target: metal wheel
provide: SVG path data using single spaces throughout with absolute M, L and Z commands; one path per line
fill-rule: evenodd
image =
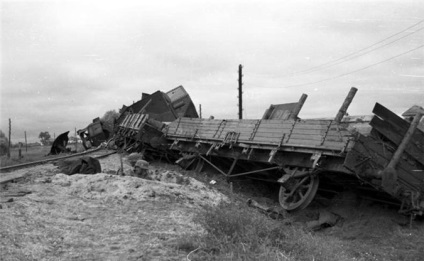
M 285 210 L 289 210 L 293 211 L 302 209 L 308 206 L 314 197 L 317 191 L 319 183 L 319 179 L 317 175 L 309 175 L 302 178 L 292 178 L 288 180 L 281 185 L 279 192 L 279 200 L 280 204 Z

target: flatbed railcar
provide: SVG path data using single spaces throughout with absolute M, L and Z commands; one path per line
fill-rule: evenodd
M 424 112 L 418 112 L 412 121 L 401 118 L 379 103 L 374 104 L 373 115 L 356 117 L 345 117 L 346 111 L 353 97 L 351 90 L 335 119 L 298 119 L 296 113 L 292 118 L 289 113 L 280 113 L 290 117 L 277 119 L 267 118 L 252 120 L 220 119 L 206 119 L 181 117 L 156 130 L 154 136 L 144 140 L 144 144 L 149 147 L 161 147 L 163 151 L 180 156 L 177 162 L 184 167 L 195 165 L 198 170 L 207 163 L 228 178 L 246 176 L 279 183 L 279 201 L 282 207 L 290 211 L 305 208 L 314 199 L 321 178 L 329 177 L 342 180 L 354 180 L 386 195 L 399 202 L 401 213 L 424 215 L 424 132 L 417 127 Z M 153 133 L 144 127 L 152 125 L 138 126 L 138 133 Z

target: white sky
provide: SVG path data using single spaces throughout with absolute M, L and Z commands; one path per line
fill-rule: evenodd
M 306 118 L 335 116 L 350 88 L 355 85 L 359 90 L 348 111 L 350 115 L 370 115 L 376 101 L 400 114 L 414 104 L 424 106 L 424 48 L 420 47 L 424 40 L 424 0 L 408 1 L 403 0 L 383 1 L 370 0 L 358 1 L 327 0 L 293 1 L 122 1 L 1 1 L 1 131 L 8 133 L 8 119 L 12 118 L 12 142 L 23 141 L 25 130 L 30 141 L 37 141 L 40 131 L 49 131 L 51 135 L 82 128 L 111 109 L 117 110 L 123 105 L 139 100 L 142 92 L 152 93 L 158 90 L 166 91 L 183 84 L 196 105 L 202 104 L 203 117 L 213 115 L 217 118 L 238 118 L 237 73 L 239 63 L 244 66 L 244 118 L 260 118 L 268 105 L 298 101 L 303 92 L 309 95 L 299 117 Z M 357 58 L 307 73 L 297 73 L 338 59 L 369 46 L 406 29 L 414 24 L 418 25 L 374 47 L 381 47 Z M 414 49 L 416 50 L 355 73 L 350 73 Z M 405 37 L 397 42 L 388 43 L 400 37 Z

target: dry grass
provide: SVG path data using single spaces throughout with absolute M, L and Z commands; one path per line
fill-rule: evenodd
M 206 233 L 202 235 L 182 236 L 179 249 L 185 249 L 190 256 L 190 260 L 315 260 L 421 260 L 424 253 L 422 231 L 424 231 L 424 224 L 417 222 L 414 229 L 404 228 L 392 223 L 390 231 L 386 229 L 384 223 L 380 228 L 377 223 L 382 223 L 381 219 L 377 218 L 377 222 L 373 225 L 375 231 L 358 223 L 356 228 L 350 228 L 359 231 L 367 237 L 349 238 L 344 238 L 340 227 L 332 228 L 318 232 L 307 231 L 301 223 L 284 224 L 280 221 L 275 221 L 244 205 L 232 203 L 228 204 L 223 204 L 216 207 L 208 207 L 199 212 L 194 218 L 194 222 L 198 223 L 205 229 Z M 390 222 L 390 217 L 385 221 Z
M 382 205 L 374 204 L 365 204 L 358 207 L 343 205 L 341 207 L 348 208 L 353 215 L 342 220 L 334 227 L 324 229 L 320 231 L 311 231 L 306 228 L 305 219 L 310 217 L 311 210 L 290 215 L 285 222 L 273 220 L 258 211 L 247 206 L 246 199 L 257 193 L 254 188 L 248 187 L 249 193 L 246 194 L 246 188 L 238 189 L 239 184 L 234 181 L 234 192 L 230 192 L 229 185 L 221 175 L 213 175 L 209 173 L 196 174 L 192 172 L 188 174 L 200 179 L 207 184 L 211 180 L 217 180 L 215 187 L 232 199 L 232 203 L 228 204 L 224 203 L 216 207 L 207 207 L 198 212 L 193 221 L 205 228 L 206 234 L 180 237 L 182 246 L 178 249 L 185 249 L 190 260 L 326 260 L 421 260 L 424 255 L 424 218 L 415 222 L 412 229 L 405 225 L 405 218 L 396 213 L 396 209 L 389 209 Z M 242 185 L 249 185 L 244 180 Z M 256 187 L 261 186 L 254 182 Z

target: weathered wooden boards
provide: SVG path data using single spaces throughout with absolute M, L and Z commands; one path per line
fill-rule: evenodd
M 236 134 L 237 140 L 232 140 L 235 142 L 248 144 L 267 145 L 282 147 L 291 147 L 295 146 L 336 151 L 339 153 L 344 152 L 350 147 L 353 134 L 346 129 L 346 124 L 339 124 L 331 120 L 214 120 L 185 118 L 181 118 L 169 124 L 166 133 L 167 137 L 220 142 L 225 140 L 229 133 Z
M 381 173 L 388 165 L 409 128 L 410 123 L 395 114 L 383 106 L 377 103 L 374 108 L 373 112 L 376 116 L 371 120 L 370 124 L 373 129 L 370 136 L 359 135 L 354 145 L 345 158 L 345 165 L 348 169 L 352 170 L 359 176 L 365 179 L 369 178 L 380 179 Z M 416 129 L 414 132 L 410 141 L 396 166 L 396 170 L 398 186 L 397 191 L 385 191 L 403 200 L 406 195 L 409 197 L 416 197 L 415 202 L 409 202 L 413 205 L 417 205 L 420 201 L 424 201 L 424 134 L 420 129 Z M 377 180 L 376 185 L 382 185 Z
M 148 115 L 146 114 L 140 114 L 134 113 L 136 114 L 130 114 L 126 115 L 124 119 L 120 125 L 119 126 L 123 128 L 136 130 L 138 131 L 143 123 L 148 119 Z
M 379 117 L 374 117 L 370 124 L 371 126 L 389 140 L 398 146 L 401 142 L 408 129 L 410 124 L 383 106 L 377 103 L 374 108 L 373 112 Z M 424 133 L 420 129 L 416 129 L 413 135 L 411 140 L 406 147 L 405 152 L 410 156 L 419 162 L 424 166 Z

